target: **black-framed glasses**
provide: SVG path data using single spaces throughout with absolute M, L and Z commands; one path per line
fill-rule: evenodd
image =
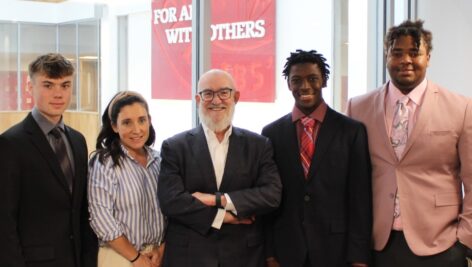
M 221 100 L 225 100 L 230 98 L 233 90 L 232 88 L 222 88 L 216 91 L 215 91 L 208 89 L 203 90 L 198 93 L 204 102 L 205 101 L 211 101 L 214 99 L 215 93 Z

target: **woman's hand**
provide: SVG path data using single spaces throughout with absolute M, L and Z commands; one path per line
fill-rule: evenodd
M 148 256 L 141 254 L 137 260 L 132 263 L 132 266 L 135 267 L 154 267 L 156 266 L 152 265 L 151 259 Z
M 147 253 L 143 254 L 145 256 L 149 258 L 152 264 L 152 267 L 160 267 L 162 266 L 162 262 L 165 245 L 164 243 L 157 247 L 153 248 L 153 250 Z

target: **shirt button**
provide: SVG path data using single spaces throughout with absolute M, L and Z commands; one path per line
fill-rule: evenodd
M 304 197 L 304 201 L 307 202 L 311 201 L 310 200 L 310 196 L 309 195 L 305 195 Z
M 394 193 L 390 193 L 389 195 L 391 199 L 392 197 L 392 200 L 395 196 L 395 194 Z

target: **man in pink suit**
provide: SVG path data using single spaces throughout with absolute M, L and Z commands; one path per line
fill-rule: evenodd
M 348 115 L 364 123 L 367 129 L 372 166 L 373 206 L 374 221 L 373 226 L 374 264 L 377 267 L 392 266 L 429 266 L 447 267 L 464 266 L 466 250 L 472 246 L 472 159 L 472 100 L 449 91 L 426 79 L 426 72 L 431 55 L 432 45 L 432 35 L 430 31 L 423 29 L 423 21 L 407 21 L 390 29 L 385 39 L 386 64 L 391 80 L 381 87 L 362 96 L 351 99 L 348 104 Z

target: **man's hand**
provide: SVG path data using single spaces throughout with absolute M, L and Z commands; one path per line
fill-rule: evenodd
M 231 213 L 226 211 L 223 223 L 232 224 L 251 224 L 255 221 L 255 217 L 253 216 L 249 218 L 239 218 L 235 216 Z
M 203 203 L 204 205 L 209 206 L 216 206 L 216 201 L 215 196 L 214 194 L 210 194 L 198 192 L 196 192 L 191 195 Z
M 368 265 L 364 263 L 351 263 L 351 267 L 368 267 Z
M 270 257 L 266 259 L 266 267 L 280 267 L 280 265 L 277 260 L 273 257 Z
M 191 195 L 196 198 L 204 204 L 204 205 L 209 206 L 216 206 L 216 197 L 214 194 L 210 194 L 198 192 L 196 192 Z M 222 194 L 221 197 L 221 204 L 224 208 L 225 207 L 227 202 L 224 194 Z

